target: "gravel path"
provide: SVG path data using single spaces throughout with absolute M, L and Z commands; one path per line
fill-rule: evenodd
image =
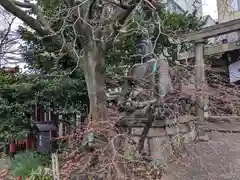
M 187 145 L 187 151 L 184 157 L 180 159 L 175 163 L 169 166 L 169 169 L 172 176 L 168 175 L 163 179 L 170 180 L 240 180 L 240 134 L 236 134 L 230 133 L 229 134 L 223 133 L 209 133 L 210 139 L 208 142 L 198 142 Z

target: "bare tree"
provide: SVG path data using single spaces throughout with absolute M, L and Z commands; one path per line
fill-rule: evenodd
M 0 64 L 1 66 L 7 64 L 15 63 L 19 61 L 19 46 L 18 48 L 19 42 L 19 37 L 18 33 L 14 30 L 13 26 L 16 19 L 16 17 L 14 17 L 9 13 L 5 11 L 5 10 L 1 8 L 0 11 L 0 21 L 1 25 L 0 34 Z

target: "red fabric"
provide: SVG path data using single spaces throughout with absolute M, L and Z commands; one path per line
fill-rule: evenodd
M 16 152 L 16 147 L 14 143 L 11 143 L 9 146 L 9 152 L 11 153 Z

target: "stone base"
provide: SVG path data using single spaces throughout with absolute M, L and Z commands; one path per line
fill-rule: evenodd
M 174 153 L 180 151 L 184 149 L 184 144 L 192 141 L 197 137 L 197 133 L 194 122 L 190 121 L 186 120 L 188 121 L 182 121 L 171 126 L 167 126 L 166 128 L 160 127 L 154 127 L 150 128 L 144 144 L 144 148 L 143 152 L 151 157 L 152 160 L 159 160 L 163 163 L 167 163 L 170 159 Z M 131 137 L 135 142 L 137 145 L 140 138 L 141 134 L 143 130 L 143 127 L 132 127 L 131 130 Z

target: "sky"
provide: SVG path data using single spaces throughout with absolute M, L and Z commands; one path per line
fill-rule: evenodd
M 203 15 L 210 15 L 213 19 L 217 19 L 218 18 L 217 11 L 217 4 L 216 0 L 203 0 L 203 9 L 202 7 L 203 11 Z

